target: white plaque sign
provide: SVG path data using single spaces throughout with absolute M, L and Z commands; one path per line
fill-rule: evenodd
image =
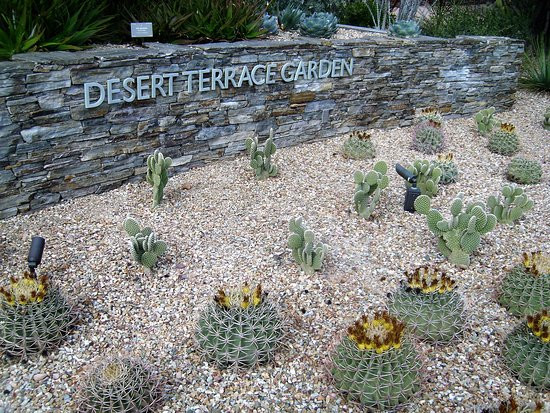
M 131 37 L 135 38 L 138 37 L 153 37 L 153 32 L 152 23 L 150 22 L 140 22 L 138 23 L 131 23 Z

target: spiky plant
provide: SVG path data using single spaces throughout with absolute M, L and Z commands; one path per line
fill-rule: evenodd
M 283 338 L 283 321 L 273 303 L 267 299 L 267 294 L 263 292 L 260 284 L 253 290 L 245 283 L 243 288 L 226 293 L 223 289 L 219 290 L 213 301 L 201 314 L 196 335 L 199 346 L 206 359 L 215 363 L 221 368 L 232 367 L 243 368 L 270 361 L 273 357 Z
M 156 235 L 150 227 L 141 228 L 140 224 L 135 220 L 131 218 L 127 218 L 123 224 L 124 229 L 130 237 L 130 249 L 134 260 L 150 271 L 155 265 L 159 257 L 165 253 L 167 248 L 167 244 L 164 241 L 158 240 Z
M 412 20 L 400 20 L 390 25 L 389 30 L 390 34 L 394 35 L 394 36 L 407 38 L 416 37 L 420 35 L 421 31 L 420 25 L 416 21 Z
M 520 406 L 514 398 L 515 397 L 510 397 L 510 399 L 501 402 L 498 407 L 492 407 L 476 408 L 475 413 L 547 413 L 547 409 L 549 412 L 550 406 L 546 405 L 543 401 L 538 401 L 534 403 L 530 403 Z
M 437 108 L 431 107 L 423 108 L 418 115 L 418 123 L 434 122 L 438 126 L 436 127 L 441 127 L 443 122 L 443 118 L 440 112 Z
M 172 159 L 169 157 L 164 157 L 160 150 L 156 149 L 153 154 L 148 157 L 147 162 L 147 169 L 146 180 L 153 188 L 153 207 L 159 206 L 163 198 L 164 190 L 168 180 L 167 170 L 172 164 Z
M 250 166 L 255 170 L 256 179 L 261 180 L 271 177 L 276 176 L 278 172 L 278 169 L 276 165 L 272 164 L 271 160 L 271 156 L 275 154 L 276 150 L 276 147 L 273 141 L 273 128 L 270 129 L 269 137 L 265 142 L 263 150 L 259 150 L 258 139 L 255 135 L 253 138 L 246 138 L 245 145 L 250 157 Z
M 506 178 L 510 181 L 526 185 L 537 184 L 542 180 L 542 165 L 537 161 L 525 159 L 525 158 L 518 157 L 513 159 L 512 159 L 507 168 L 506 173 Z
M 434 168 L 439 168 L 442 172 L 440 180 L 440 183 L 445 185 L 456 182 L 458 174 L 458 170 L 457 166 L 453 160 L 453 153 L 449 153 L 445 155 L 441 154 L 437 156 L 437 160 L 431 162 Z
M 321 270 L 323 261 L 328 249 L 327 245 L 320 242 L 316 243 L 314 241 L 314 234 L 311 230 L 307 230 L 302 223 L 302 217 L 290 219 L 289 228 L 292 233 L 289 238 L 288 243 L 289 248 L 292 250 L 292 256 L 304 272 L 309 275 L 318 270 Z
M 479 131 L 484 137 L 491 132 L 495 126 L 499 126 L 500 122 L 494 118 L 495 110 L 494 106 L 480 111 L 475 115 L 475 120 Z
M 415 131 L 413 142 L 413 148 L 421 152 L 428 154 L 432 154 L 437 152 L 443 148 L 444 142 L 444 137 L 441 126 L 442 124 L 432 120 L 419 124 Z
M 268 34 L 273 35 L 277 34 L 279 29 L 278 23 L 277 16 L 272 16 L 267 13 L 265 13 L 263 17 L 262 29 L 266 31 Z
M 362 218 L 369 218 L 378 204 L 381 196 L 381 191 L 387 187 L 389 183 L 389 179 L 386 174 L 387 170 L 387 164 L 383 161 L 378 161 L 375 165 L 373 170 L 365 174 L 360 171 L 356 171 L 354 175 L 355 186 L 354 203 L 355 209 Z
M 441 273 L 437 270 L 432 270 L 427 267 L 421 267 L 410 273 L 406 273 L 407 281 L 398 291 L 391 295 L 388 305 L 389 312 L 400 320 L 404 321 L 416 335 L 428 341 L 440 343 L 447 343 L 461 333 L 464 323 L 464 303 L 462 298 L 455 290 L 455 281 L 447 277 L 445 273 Z
M 344 143 L 342 151 L 344 157 L 359 160 L 370 158 L 374 158 L 376 154 L 375 148 L 372 142 L 370 134 L 362 131 L 354 131 Z
M 308 16 L 302 15 L 299 26 L 300 32 L 303 36 L 329 38 L 336 33 L 338 20 L 336 16 L 330 13 L 316 12 Z
M 433 198 L 437 193 L 439 189 L 438 184 L 440 181 L 442 174 L 442 170 L 434 165 L 429 160 L 415 160 L 411 166 L 410 164 L 407 168 L 411 173 L 417 177 L 416 185 L 420 190 L 422 194 Z M 406 180 L 406 184 L 409 188 L 412 185 Z
M 126 356 L 114 356 L 102 359 L 90 368 L 80 385 L 79 394 L 79 412 L 88 413 L 108 413 L 112 412 L 129 413 L 140 413 L 153 412 L 162 400 L 162 395 L 160 382 L 148 367 L 140 360 Z
M 515 126 L 511 124 L 507 123 L 503 123 L 498 130 L 493 131 L 489 139 L 488 147 L 491 152 L 506 156 L 510 156 L 518 152 L 520 148 L 519 140 L 516 131 Z
M 25 272 L 21 278 L 11 277 L 9 285 L 0 288 L 0 348 L 7 354 L 25 359 L 31 354 L 38 353 L 55 349 L 68 335 L 75 321 L 75 315 L 72 309 L 63 296 L 58 287 L 51 284 L 47 276 L 44 275 L 36 279 L 31 273 Z
M 413 346 L 404 333 L 405 325 L 385 312 L 376 314 L 371 318 L 364 316 L 348 329 L 347 334 L 339 344 L 332 358 L 333 365 L 331 370 L 335 385 L 342 392 L 369 408 L 385 410 L 405 402 L 420 390 L 420 364 L 418 356 Z
M 515 315 L 522 316 L 536 313 L 545 308 L 550 308 L 550 257 L 539 251 L 531 253 L 524 253 L 522 263 L 516 266 L 506 274 L 500 287 L 499 303 Z
M 504 185 L 499 196 L 490 195 L 487 201 L 487 206 L 490 212 L 497 217 L 497 222 L 512 225 L 523 216 L 524 213 L 532 209 L 534 205 L 533 201 L 529 199 L 522 188 L 515 185 L 514 183 L 510 185 Z
M 304 13 L 297 7 L 293 6 L 292 4 L 288 4 L 279 14 L 278 18 L 281 26 L 281 29 L 287 31 L 299 29 L 300 21 Z
M 546 110 L 544 117 L 543 126 L 545 130 L 550 130 L 550 108 L 549 106 Z

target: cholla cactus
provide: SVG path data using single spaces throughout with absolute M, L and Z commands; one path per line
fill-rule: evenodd
M 371 140 L 371 136 L 365 132 L 354 131 L 344 143 L 342 152 L 344 157 L 353 159 L 358 160 L 369 158 L 374 158 L 376 153 L 375 148 Z
M 303 15 L 301 16 L 299 29 L 302 36 L 329 38 L 336 33 L 338 20 L 337 17 L 330 13 L 316 12 L 309 16 Z
M 348 333 L 339 344 L 332 358 L 333 366 L 331 370 L 334 381 L 337 388 L 362 404 L 369 408 L 385 410 L 405 402 L 420 389 L 420 364 L 418 356 L 414 348 L 404 334 L 405 325 L 387 313 L 377 313 L 371 318 L 364 316 L 348 329 Z
M 281 29 L 286 31 L 299 29 L 300 21 L 304 13 L 298 8 L 289 3 L 279 14 L 278 18 L 279 18 Z
M 516 266 L 510 271 L 505 276 L 500 287 L 499 303 L 510 311 L 514 315 L 522 316 L 536 313 L 545 308 L 550 308 L 550 257 L 539 251 L 531 253 L 524 253 L 522 264 Z
M 453 264 L 463 268 L 469 267 L 470 261 L 470 255 L 479 247 L 481 240 L 481 235 L 485 234 L 493 230 L 497 222 L 496 217 L 492 214 L 487 214 L 484 210 L 484 204 L 477 202 L 467 204 L 463 212 L 463 194 L 459 193 L 453 201 L 451 205 L 451 219 L 445 220 L 439 211 L 435 209 L 431 209 L 431 201 L 429 197 L 425 195 L 421 195 L 415 200 L 414 205 L 416 211 L 426 216 L 428 227 L 438 239 L 438 247 L 441 253 L 448 258 Z
M 416 128 L 413 141 L 413 148 L 421 152 L 428 154 L 432 154 L 437 152 L 443 148 L 444 142 L 444 137 L 440 123 L 431 120 L 421 124 Z
M 268 140 L 266 140 L 263 151 L 258 149 L 258 141 L 257 137 L 249 138 L 246 139 L 245 144 L 247 150 L 250 156 L 250 165 L 254 170 L 257 179 L 262 180 L 277 175 L 278 171 L 277 166 L 271 163 L 271 156 L 275 154 L 276 150 L 276 146 L 273 142 L 273 130 L 271 127 Z
M 416 21 L 412 20 L 400 20 L 402 21 L 397 21 L 391 25 L 390 24 L 389 30 L 390 34 L 394 35 L 394 36 L 407 38 L 416 37 L 420 35 L 421 31 L 420 25 Z
M 127 218 L 123 224 L 124 229 L 130 237 L 130 247 L 134 260 L 150 271 L 155 265 L 159 257 L 166 252 L 167 246 L 165 242 L 157 239 L 156 234 L 148 227 L 141 228 L 140 224 L 132 218 Z
M 515 126 L 507 123 L 501 124 L 499 129 L 493 132 L 490 137 L 488 147 L 491 152 L 506 156 L 510 156 L 518 152 L 520 147 L 518 137 L 515 131 Z
M 431 163 L 427 160 L 415 160 L 411 166 L 410 164 L 407 168 L 411 173 L 417 177 L 417 181 L 416 185 L 420 190 L 422 194 L 433 198 L 437 193 L 439 189 L 438 184 L 440 181 L 443 171 Z M 406 182 L 407 187 L 412 185 L 408 182 Z
M 159 381 L 147 366 L 142 361 L 125 356 L 117 356 L 103 359 L 91 368 L 81 383 L 79 391 L 79 412 L 92 413 L 125 412 L 140 413 L 153 412 L 163 399 Z
M 507 168 L 506 174 L 507 180 L 521 184 L 529 185 L 532 184 L 537 184 L 541 181 L 542 175 L 542 168 L 540 163 L 533 160 L 529 160 L 519 157 L 512 159 Z
M 441 114 L 437 108 L 431 107 L 421 109 L 421 110 L 418 116 L 418 123 L 432 122 L 436 124 L 435 127 L 441 127 L 443 122 L 443 118 Z
M 54 349 L 67 337 L 75 319 L 75 315 L 58 288 L 50 284 L 47 275 L 36 279 L 27 271 L 20 279 L 11 276 L 9 286 L 0 287 L 0 349 L 9 354 L 26 360 L 29 354 L 38 353 Z
M 447 343 L 461 333 L 464 323 L 464 303 L 461 297 L 455 290 L 455 281 L 447 277 L 445 273 L 441 273 L 437 270 L 431 270 L 427 267 L 419 267 L 412 273 L 407 273 L 407 282 L 404 286 L 391 296 L 388 307 L 390 313 L 406 323 L 414 333 L 426 340 L 439 343 Z
M 272 16 L 267 13 L 265 13 L 263 18 L 262 29 L 263 29 L 269 34 L 274 35 L 278 33 L 278 28 L 279 30 L 277 16 Z
M 491 132 L 495 126 L 499 126 L 500 122 L 494 118 L 495 108 L 491 106 L 490 108 L 481 110 L 475 115 L 475 119 L 479 132 L 484 136 Z
M 252 366 L 256 364 L 270 361 L 281 342 L 283 337 L 283 322 L 274 305 L 269 300 L 259 284 L 253 291 L 246 283 L 243 288 L 226 294 L 224 290 L 220 289 L 212 302 L 201 315 L 198 325 L 196 336 L 200 349 L 208 360 L 215 362 L 220 368 L 233 367 L 241 368 Z
M 380 161 L 375 164 L 374 169 L 366 174 L 360 171 L 356 171 L 354 175 L 355 187 L 354 203 L 356 211 L 364 218 L 369 218 L 380 200 L 381 191 L 387 187 L 389 182 L 388 176 L 386 175 L 387 169 L 387 165 L 384 161 Z
M 527 323 L 523 323 L 513 330 L 506 339 L 504 344 L 503 353 L 504 360 L 509 369 L 525 384 L 530 385 L 542 391 L 546 391 L 550 390 L 550 316 L 547 308 L 539 313 L 527 316 Z
M 438 155 L 436 160 L 432 162 L 433 167 L 441 169 L 442 172 L 440 180 L 440 183 L 445 185 L 456 182 L 458 174 L 458 169 L 453 159 L 453 153 L 449 153 L 445 155 Z
M 545 130 L 550 130 L 550 107 L 548 107 L 544 116 L 543 126 Z
M 159 206 L 163 198 L 163 192 L 168 180 L 167 170 L 172 164 L 172 159 L 168 157 L 165 158 L 161 152 L 157 149 L 153 154 L 148 157 L 147 162 L 147 168 L 146 180 L 153 188 L 153 207 Z
M 292 256 L 306 274 L 311 275 L 317 270 L 321 270 L 324 258 L 328 249 L 326 245 L 320 242 L 314 244 L 314 234 L 311 230 L 306 230 L 302 223 L 302 218 L 298 217 L 297 219 L 290 219 L 289 228 L 292 233 L 288 241 L 288 245 L 292 252 Z
M 514 184 L 502 186 L 502 197 L 499 193 L 498 197 L 493 195 L 490 196 L 487 201 L 487 207 L 492 214 L 496 216 L 498 222 L 512 225 L 523 216 L 524 213 L 532 209 L 534 205 L 533 201 L 529 199 L 522 188 Z
M 541 401 L 520 406 L 512 396 L 510 399 L 506 401 L 501 402 L 498 407 L 492 407 L 476 408 L 475 413 L 550 413 L 550 405 L 546 404 Z

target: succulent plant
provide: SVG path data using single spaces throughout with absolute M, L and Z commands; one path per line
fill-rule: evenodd
M 499 126 L 500 122 L 494 118 L 495 108 L 491 106 L 490 108 L 481 110 L 475 115 L 475 119 L 479 132 L 484 136 L 491 132 L 495 126 Z
M 544 117 L 543 125 L 544 129 L 549 130 L 550 130 L 550 108 L 549 106 L 546 110 Z
M 385 410 L 405 402 L 420 390 L 420 363 L 417 353 L 409 340 L 404 333 L 405 325 L 387 313 L 377 313 L 371 318 L 364 316 L 348 329 L 348 333 L 339 344 L 332 358 L 332 367 L 331 371 L 336 387 L 340 390 L 367 407 L 375 409 Z
M 126 356 L 115 356 L 102 359 L 90 368 L 80 385 L 79 394 L 79 412 L 87 413 L 130 412 L 141 413 L 152 412 L 160 404 L 162 397 L 160 382 L 144 363 L 136 359 Z
M 505 341 L 503 351 L 503 356 L 506 366 L 525 384 L 530 385 L 542 391 L 546 391 L 550 390 L 550 316 L 548 310 L 545 309 L 534 315 L 527 316 L 527 323 L 522 323 L 511 332 Z
M 420 190 L 422 194 L 433 198 L 437 193 L 439 189 L 438 184 L 440 181 L 442 174 L 442 170 L 435 166 L 427 160 L 415 160 L 411 166 L 410 164 L 407 168 L 411 173 L 417 177 L 416 185 Z M 406 184 L 409 188 L 412 185 L 407 181 Z
M 523 189 L 513 184 L 508 185 L 504 185 L 501 190 L 502 196 L 499 194 L 498 196 L 490 195 L 487 201 L 487 207 L 492 214 L 496 216 L 498 222 L 512 225 L 523 216 L 524 212 L 531 210 L 534 206 L 534 202 L 528 198 Z
M 465 207 L 464 212 L 463 194 L 459 193 L 453 201 L 451 205 L 451 212 L 452 216 L 449 220 L 445 220 L 439 211 L 435 209 L 431 209 L 431 201 L 429 197 L 425 195 L 421 195 L 417 197 L 414 203 L 415 210 L 421 214 L 426 215 L 428 227 L 438 239 L 438 247 L 441 253 L 448 258 L 453 264 L 463 268 L 469 267 L 470 261 L 470 255 L 479 247 L 482 235 L 492 231 L 495 227 L 497 220 L 493 214 L 487 214 L 484 210 L 485 205 L 480 202 L 468 203 Z
M 432 107 L 428 107 L 421 110 L 418 116 L 419 123 L 433 122 L 438 125 L 435 126 L 440 128 L 443 122 L 443 118 L 440 112 L 437 108 Z
M 270 361 L 282 340 L 283 336 L 283 323 L 275 306 L 267 298 L 267 294 L 263 293 L 260 284 L 253 291 L 246 283 L 243 288 L 226 294 L 224 290 L 220 289 L 214 298 L 214 302 L 210 304 L 200 316 L 196 337 L 200 348 L 207 360 L 215 362 L 221 368 L 232 367 L 243 368 Z
M 281 27 L 281 29 L 286 31 L 293 30 L 297 30 L 299 27 L 301 19 L 304 13 L 298 8 L 293 6 L 291 3 L 280 12 L 278 17 Z
M 404 38 L 416 37 L 420 35 L 421 31 L 420 25 L 416 21 L 412 20 L 400 20 L 390 25 L 389 30 L 390 34 L 399 37 L 406 37 Z
M 321 270 L 324 258 L 328 249 L 326 245 L 320 242 L 316 244 L 314 242 L 314 233 L 303 226 L 301 217 L 290 219 L 289 228 L 292 233 L 289 238 L 288 243 L 289 248 L 292 250 L 292 256 L 306 274 L 312 274 L 317 270 Z
M 147 168 L 146 180 L 153 188 L 153 207 L 159 206 L 163 198 L 163 192 L 168 180 L 167 170 L 172 164 L 172 159 L 168 157 L 165 158 L 157 148 L 153 154 L 148 157 L 147 162 Z
M 21 278 L 11 277 L 9 286 L 0 287 L 0 349 L 10 355 L 27 359 L 30 354 L 52 350 L 58 346 L 68 335 L 75 321 L 75 315 L 57 286 L 52 286 L 46 275 L 36 278 L 30 273 L 26 271 Z
M 445 155 L 438 155 L 436 160 L 432 162 L 433 167 L 441 169 L 442 172 L 440 180 L 440 183 L 445 185 L 456 182 L 458 174 L 458 169 L 453 159 L 453 153 L 449 153 Z
M 509 181 L 527 185 L 533 184 L 537 184 L 541 181 L 542 175 L 542 168 L 540 163 L 536 161 L 518 157 L 513 159 L 512 159 L 507 168 L 506 176 Z
M 264 29 L 268 34 L 273 35 L 277 34 L 279 29 L 278 23 L 277 16 L 272 16 L 267 13 L 265 13 L 263 17 L 262 29 Z
M 159 257 L 166 252 L 167 246 L 165 242 L 157 239 L 156 234 L 148 227 L 141 228 L 140 224 L 135 220 L 131 218 L 127 218 L 123 224 L 124 229 L 130 237 L 130 246 L 132 255 L 136 262 L 144 266 L 147 270 L 151 270 L 155 265 Z
M 456 282 L 437 270 L 431 270 L 427 267 L 419 267 L 412 273 L 407 273 L 407 282 L 398 291 L 391 295 L 388 305 L 389 312 L 407 325 L 415 334 L 428 341 L 440 343 L 447 343 L 461 333 L 464 323 L 464 303 L 462 297 L 454 290 Z
M 375 148 L 370 138 L 371 136 L 365 132 L 354 131 L 344 143 L 342 152 L 344 157 L 353 159 L 358 160 L 369 158 L 374 158 L 376 153 Z
M 500 287 L 499 303 L 514 315 L 522 316 L 536 313 L 545 308 L 550 308 L 550 258 L 539 251 L 532 253 L 524 253 L 522 264 L 516 266 L 506 274 Z
M 387 175 L 387 164 L 383 161 L 378 161 L 375 165 L 373 170 L 365 174 L 360 171 L 356 171 L 354 175 L 355 187 L 354 201 L 355 209 L 363 218 L 369 218 L 380 200 L 381 191 L 387 187 L 389 182 L 389 179 Z
M 510 399 L 505 401 L 501 402 L 498 407 L 493 407 L 477 408 L 474 413 L 547 413 L 547 411 L 550 411 L 550 406 L 541 401 L 538 401 L 534 403 L 530 403 L 520 406 L 512 396 Z
M 331 13 L 316 12 L 308 16 L 302 14 L 299 27 L 302 36 L 329 38 L 336 33 L 338 20 L 336 16 Z
M 444 140 L 444 136 L 441 128 L 441 124 L 434 121 L 426 121 L 417 126 L 413 141 L 413 148 L 421 152 L 428 154 L 432 154 L 437 152 L 443 148 Z
M 520 148 L 519 141 L 517 134 L 516 134 L 514 125 L 506 123 L 503 123 L 498 130 L 493 131 L 489 139 L 488 147 L 491 152 L 506 156 L 510 156 L 518 152 Z
M 258 149 L 258 140 L 256 136 L 252 138 L 246 138 L 245 145 L 250 157 L 250 165 L 254 170 L 257 179 L 262 180 L 271 177 L 276 176 L 278 172 L 278 169 L 276 165 L 272 164 L 271 160 L 271 156 L 275 154 L 276 150 L 276 147 L 273 141 L 273 128 L 270 129 L 269 137 L 265 142 L 263 151 Z

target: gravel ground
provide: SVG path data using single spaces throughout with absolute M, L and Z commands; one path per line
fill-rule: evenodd
M 0 263 L 4 277 L 23 272 L 31 235 L 40 234 L 48 239 L 41 269 L 59 283 L 80 311 L 80 324 L 60 349 L 46 356 L 36 356 L 23 364 L 3 357 L 0 366 L 0 402 L 18 412 L 74 412 L 75 389 L 84 369 L 99 356 L 126 351 L 146 359 L 166 382 L 167 399 L 163 412 L 273 412 L 341 412 L 362 411 L 361 407 L 344 399 L 331 385 L 327 370 L 329 355 L 342 333 L 360 314 L 383 307 L 387 294 L 397 288 L 404 271 L 426 264 L 436 265 L 455 278 L 467 302 L 468 326 L 460 340 L 442 348 L 417 343 L 425 364 L 426 377 L 421 394 L 401 410 L 411 412 L 471 412 L 475 406 L 494 403 L 513 394 L 522 402 L 540 397 L 550 402 L 550 395 L 539 394 L 515 380 L 504 369 L 499 356 L 503 339 L 518 321 L 495 302 L 495 291 L 505 271 L 519 260 L 521 251 L 550 250 L 549 132 L 541 127 L 544 109 L 550 105 L 550 96 L 519 93 L 516 106 L 498 118 L 516 123 L 523 144 L 521 154 L 545 163 L 543 182 L 525 189 L 536 205 L 515 227 L 500 226 L 485 237 L 468 270 L 458 270 L 442 258 L 422 216 L 402 211 L 404 184 L 392 167 L 389 186 L 372 220 L 363 220 L 351 209 L 354 170 L 370 168 L 380 158 L 392 164 L 423 157 L 409 148 L 413 128 L 371 131 L 378 153 L 376 160 L 358 161 L 344 159 L 339 152 L 345 137 L 282 149 L 273 157 L 281 172 L 277 178 L 256 182 L 245 157 L 220 161 L 169 179 L 162 207 L 150 211 L 151 189 L 146 183 L 129 184 L 107 193 L 85 197 L 0 222 Z M 239 284 L 245 281 L 260 282 L 283 309 L 291 335 L 273 363 L 243 372 L 221 371 L 201 360 L 193 341 L 194 324 L 200 311 L 218 287 Z M 503 174 L 509 158 L 489 153 L 471 118 L 449 120 L 445 125 L 449 152 L 453 151 L 460 170 L 459 183 L 444 187 L 433 203 L 447 212 L 454 195 L 462 190 L 469 199 L 486 199 L 506 182 Z M 331 249 L 323 271 L 312 276 L 302 275 L 286 247 L 289 218 L 302 214 L 307 224 Z M 131 259 L 122 223 L 128 214 L 151 226 L 170 246 L 154 274 L 145 274 Z
M 380 37 L 381 36 L 388 36 L 386 33 L 380 32 L 357 30 L 344 28 L 340 27 L 337 31 L 331 38 L 325 40 L 342 40 L 349 39 L 364 38 L 374 36 Z M 286 41 L 298 39 L 302 39 L 303 38 L 298 31 L 284 31 L 280 30 L 276 35 L 271 35 L 266 38 L 269 40 L 282 41 Z

